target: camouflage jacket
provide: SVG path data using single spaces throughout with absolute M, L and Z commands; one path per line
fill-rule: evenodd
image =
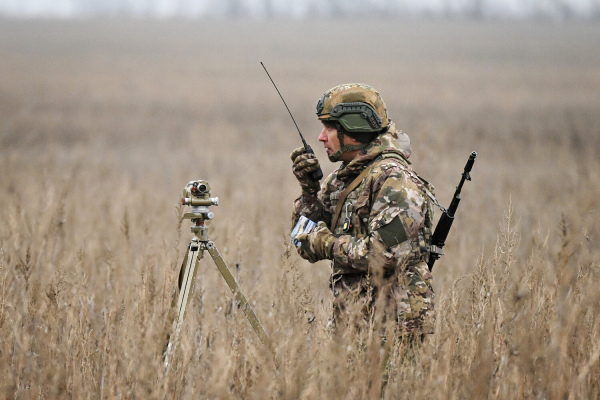
M 368 282 L 388 282 L 392 289 L 391 297 L 395 299 L 399 319 L 407 330 L 419 329 L 425 333 L 432 331 L 433 317 L 433 297 L 432 276 L 427 265 L 433 220 L 432 202 L 428 195 L 433 195 L 433 187 L 417 175 L 410 166 L 410 141 L 407 135 L 398 131 L 392 123 L 388 132 L 380 135 L 350 162 L 344 163 L 324 180 L 318 195 L 303 195 L 294 202 L 293 227 L 301 214 L 314 221 L 323 221 L 329 226 L 336 238 L 333 248 L 332 273 L 334 296 L 345 289 L 351 290 L 365 280 L 359 277 L 369 275 Z M 346 198 L 336 226 L 331 228 L 332 219 L 339 199 L 343 191 L 366 168 L 372 168 L 363 180 Z M 354 282 L 337 287 L 336 281 Z

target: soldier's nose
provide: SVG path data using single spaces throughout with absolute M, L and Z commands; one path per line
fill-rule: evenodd
M 323 129 L 320 134 L 318 138 L 319 141 L 325 142 L 327 140 L 327 136 L 325 132 L 325 129 Z

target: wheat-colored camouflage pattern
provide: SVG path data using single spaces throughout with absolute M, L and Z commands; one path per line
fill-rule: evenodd
M 407 135 L 397 130 L 391 122 L 389 131 L 378 136 L 360 153 L 351 161 L 343 164 L 324 180 L 317 195 L 305 193 L 294 202 L 293 225 L 301 215 L 316 221 L 322 221 L 330 227 L 340 194 L 366 168 L 375 165 L 361 183 L 347 196 L 336 226 L 331 228 L 335 238 L 332 250 L 332 286 L 337 312 L 344 312 L 348 300 L 359 301 L 367 293 L 375 293 L 384 289 L 385 295 L 397 316 L 399 324 L 404 331 L 432 333 L 434 318 L 434 297 L 431 274 L 427 265 L 432 227 L 433 212 L 431 201 L 426 192 L 433 192 L 433 187 L 418 177 L 409 165 L 410 143 Z M 349 221 L 349 226 L 343 227 Z
M 381 96 L 374 88 L 369 85 L 361 83 L 350 83 L 336 86 L 330 89 L 323 95 L 322 102 L 323 109 L 318 113 L 319 120 L 326 120 L 330 118 L 330 112 L 336 104 L 342 103 L 363 102 L 371 105 L 380 117 L 382 121 L 382 128 L 388 127 L 390 121 L 387 112 L 386 106 Z

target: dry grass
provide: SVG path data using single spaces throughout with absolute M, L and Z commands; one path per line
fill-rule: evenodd
M 349 22 L 143 21 L 27 22 L 1 21 L 0 28 L 0 318 L 0 391 L 5 398 L 262 398 L 598 398 L 600 370 L 599 264 L 600 132 L 600 26 L 449 23 L 391 21 L 364 23 L 361 37 L 349 36 Z M 291 203 L 299 191 L 290 170 L 288 155 L 299 143 L 285 111 L 258 62 L 269 68 L 327 172 L 333 170 L 316 141 L 318 126 L 312 113 L 317 99 L 327 88 L 346 81 L 365 81 L 380 89 L 392 117 L 413 139 L 415 169 L 436 185 L 439 198 L 447 204 L 470 150 L 480 152 L 443 259 L 434 268 L 438 315 L 436 333 L 425 342 L 418 363 L 401 362 L 396 347 L 388 365 L 389 382 L 381 394 L 385 361 L 376 335 L 330 335 L 325 326 L 331 311 L 327 263 L 309 264 L 299 259 L 287 241 Z M 234 272 L 274 342 L 275 359 L 261 346 L 211 261 L 202 262 L 174 370 L 165 377 L 159 357 L 171 293 L 190 233 L 177 205 L 182 187 L 191 179 L 207 179 L 221 201 L 210 234 Z

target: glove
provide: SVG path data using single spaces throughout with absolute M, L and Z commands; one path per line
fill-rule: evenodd
M 299 147 L 291 153 L 290 157 L 293 162 L 293 172 L 296 178 L 299 182 L 302 189 L 302 194 L 316 194 L 320 188 L 319 182 L 312 179 L 311 174 L 315 171 L 320 168 L 319 163 L 314 154 L 306 153 L 304 147 Z
M 308 234 L 305 233 L 298 235 L 297 239 L 301 244 L 297 249 L 297 250 L 301 257 L 312 263 L 325 259 L 331 259 L 332 257 L 333 246 L 336 238 L 335 237 L 324 222 L 320 221 L 312 232 Z

